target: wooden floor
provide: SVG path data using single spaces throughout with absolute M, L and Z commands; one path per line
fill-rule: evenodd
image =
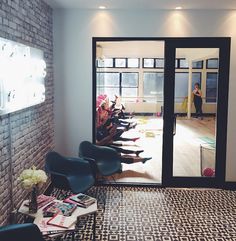
M 161 117 L 140 117 L 135 119 L 138 123 L 135 129 L 130 130 L 123 135 L 125 137 L 140 137 L 140 139 L 134 143 L 132 142 L 126 142 L 124 148 L 142 149 L 145 151 L 139 156 L 144 157 L 152 157 L 152 159 L 143 164 L 142 162 L 138 162 L 131 164 L 127 164 L 123 163 L 122 165 L 123 173 L 115 175 L 116 182 L 127 183 L 162 183 L 162 134 L 163 122 Z M 188 120 L 184 117 L 177 118 L 176 133 L 174 137 L 174 163 L 173 168 L 174 176 L 201 176 L 200 163 L 200 144 L 205 143 L 202 139 L 206 138 L 215 139 L 215 118 L 211 117 L 207 117 L 202 120 L 194 118 Z

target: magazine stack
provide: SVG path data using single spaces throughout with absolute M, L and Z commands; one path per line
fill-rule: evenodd
M 57 200 L 52 197 L 49 198 L 45 196 L 41 196 L 39 199 L 39 204 L 42 199 L 47 201 L 45 205 L 39 209 L 35 217 L 34 223 L 38 226 L 43 235 L 51 238 L 64 235 L 66 233 L 75 231 L 78 217 L 91 214 L 92 213 L 96 213 L 97 209 L 97 204 L 96 199 L 87 195 L 83 194 L 78 194 L 67 197 L 65 200 Z
M 64 200 L 64 202 L 68 203 L 75 204 L 80 207 L 87 208 L 96 202 L 96 199 L 87 195 L 80 193 L 78 194 L 76 194 L 71 196 Z

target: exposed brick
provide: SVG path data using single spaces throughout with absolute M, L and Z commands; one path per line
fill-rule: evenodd
M 38 48 L 44 51 L 45 60 L 47 64 L 47 75 L 45 79 L 46 93 L 46 102 L 8 115 L 0 116 L 0 225 L 7 224 L 11 210 L 10 193 L 10 165 L 12 162 L 13 180 L 13 192 L 14 208 L 19 205 L 27 194 L 27 191 L 24 191 L 17 179 L 22 171 L 26 168 L 30 168 L 33 164 L 38 168 L 44 168 L 44 161 L 46 153 L 54 148 L 53 100 L 54 101 L 53 95 L 54 91 L 53 78 L 53 48 L 52 9 L 42 0 L 0 0 L 0 37 L 15 41 L 33 47 Z

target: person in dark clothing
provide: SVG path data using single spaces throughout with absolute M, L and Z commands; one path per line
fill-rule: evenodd
M 202 91 L 201 91 L 199 83 L 195 83 L 193 93 L 193 100 L 196 111 L 196 115 L 197 119 L 199 116 L 202 120 Z

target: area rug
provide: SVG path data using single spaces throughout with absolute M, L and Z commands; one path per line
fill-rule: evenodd
M 98 210 L 96 218 L 96 240 L 109 241 L 206 241 L 213 241 L 236 240 L 236 192 L 224 190 L 204 189 L 170 189 L 158 188 L 136 187 L 124 187 L 100 186 L 91 189 L 88 194 L 98 199 Z M 86 241 L 93 240 L 93 215 L 81 218 L 78 226 L 79 230 L 74 235 L 74 240 L 79 240 Z M 71 193 L 54 189 L 52 194 L 62 199 Z M 61 239 L 71 241 L 72 239 L 72 234 L 67 234 Z

